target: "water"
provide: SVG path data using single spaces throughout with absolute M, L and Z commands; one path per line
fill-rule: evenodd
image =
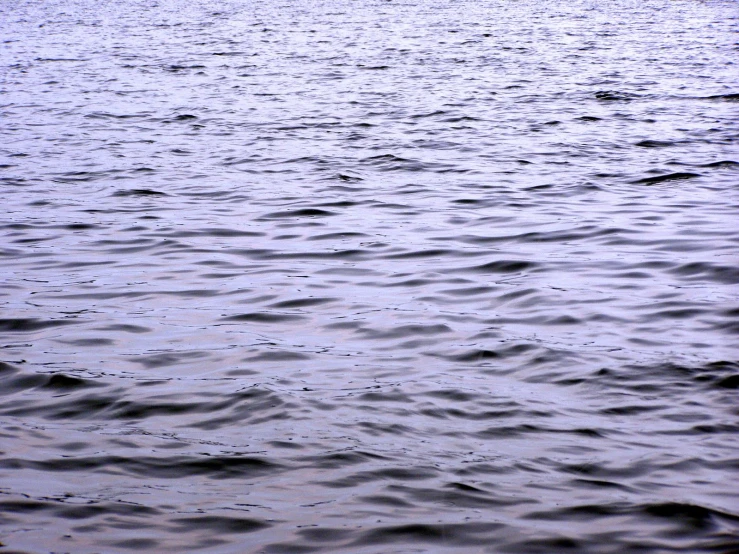
M 0 5 L 2 92 L 0 292 L 0 539 L 8 551 L 85 553 L 138 551 L 407 553 L 414 552 L 733 552 L 739 543 L 737 424 L 739 277 L 737 3 L 728 0 L 562 1 L 285 1 L 21 0 Z

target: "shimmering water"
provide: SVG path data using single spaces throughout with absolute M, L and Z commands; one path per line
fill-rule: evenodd
M 17 0 L 1 2 L 0 172 L 0 539 L 8 552 L 424 552 L 733 552 L 739 543 L 737 387 L 739 383 L 739 148 L 738 3 L 728 0 L 391 1 Z

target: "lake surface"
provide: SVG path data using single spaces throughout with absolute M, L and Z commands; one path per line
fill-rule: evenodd
M 19 0 L 0 3 L 0 198 L 0 537 L 4 552 L 425 553 L 735 552 L 739 541 L 739 338 L 739 4 L 731 0 L 385 1 Z

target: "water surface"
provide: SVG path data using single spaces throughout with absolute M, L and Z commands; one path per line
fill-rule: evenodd
M 1 4 L 0 253 L 0 539 L 8 550 L 30 552 L 464 552 L 731 552 L 739 543 L 737 424 L 739 277 L 737 3 L 728 0 L 564 1 L 282 1 L 21 0 Z

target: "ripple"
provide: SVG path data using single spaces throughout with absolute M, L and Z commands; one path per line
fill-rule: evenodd
M 0 401 L 2 545 L 12 551 L 332 552 L 734 552 L 737 540 L 736 483 L 737 294 L 736 151 L 735 3 L 729 1 L 571 2 L 460 3 L 323 0 L 301 4 L 268 0 L 256 11 L 238 2 L 76 2 L 1 2 L 4 144 L 0 146 L 3 215 L 0 219 Z

